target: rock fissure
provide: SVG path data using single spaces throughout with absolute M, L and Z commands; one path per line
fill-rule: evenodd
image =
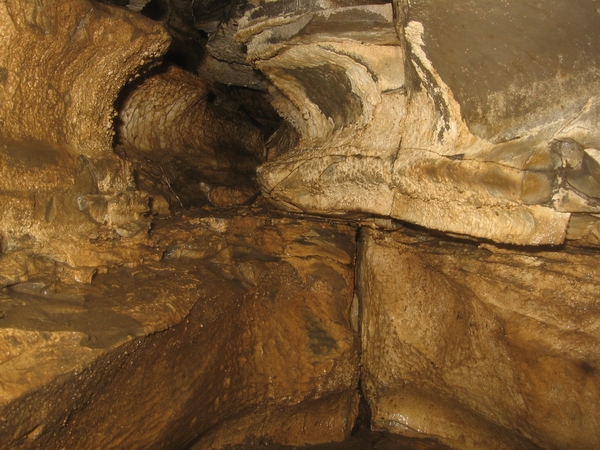
M 6 448 L 253 448 L 322 444 L 322 448 L 399 448 L 405 435 L 424 448 L 597 448 L 600 423 L 598 256 L 600 241 L 600 122 L 598 41 L 591 32 L 599 22 L 592 0 L 499 3 L 486 0 L 376 3 L 279 0 L 253 3 L 176 0 L 104 0 L 105 6 L 86 0 L 46 0 L 39 4 L 10 0 L 0 5 L 0 366 L 0 447 Z

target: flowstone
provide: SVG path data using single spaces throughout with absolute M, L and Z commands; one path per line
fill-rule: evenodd
M 561 244 L 568 238 L 595 245 L 600 207 L 598 192 L 597 126 L 587 127 L 598 102 L 600 41 L 585 31 L 600 24 L 594 1 L 558 2 L 544 6 L 541 16 L 531 1 L 500 5 L 486 0 L 472 1 L 469 8 L 458 7 L 454 2 L 396 2 L 392 5 L 307 4 L 295 10 L 290 0 L 258 4 L 238 20 L 237 40 L 247 45 L 249 61 L 269 79 L 273 105 L 287 122 L 271 140 L 268 161 L 257 170 L 263 193 L 282 209 L 334 216 L 357 217 L 374 215 L 394 218 L 437 230 L 511 244 L 528 245 Z M 574 159 L 587 159 L 594 170 L 574 163 Z M 511 36 L 509 44 L 497 38 L 502 32 Z M 566 58 L 556 54 L 557 47 L 570 55 Z M 537 57 L 535 65 L 526 61 Z

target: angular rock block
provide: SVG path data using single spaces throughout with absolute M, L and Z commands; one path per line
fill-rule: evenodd
M 365 230 L 360 238 L 358 280 L 362 319 L 362 387 L 372 410 L 372 427 L 410 436 L 430 436 L 454 448 L 566 448 L 592 449 L 600 446 L 600 332 L 599 267 L 597 254 L 571 249 L 563 252 L 539 251 L 529 252 L 495 246 L 443 240 L 428 235 L 398 231 L 388 233 Z
M 90 284 L 65 285 L 44 276 L 42 266 L 35 280 L 16 282 L 0 291 L 0 416 L 0 447 L 29 449 L 92 448 L 220 448 L 230 443 L 269 441 L 297 445 L 345 439 L 354 424 L 358 407 L 358 334 L 350 328 L 354 281 L 355 229 L 349 226 L 252 215 L 242 209 L 234 215 L 216 217 L 188 216 L 179 221 L 167 220 L 156 223 L 152 235 L 154 250 L 163 253 L 163 259 L 134 267 L 120 267 L 96 276 Z

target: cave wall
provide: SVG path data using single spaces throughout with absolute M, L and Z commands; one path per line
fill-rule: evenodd
M 351 217 L 374 214 L 401 220 L 429 228 L 511 244 L 527 245 L 562 244 L 567 237 L 596 243 L 598 205 L 596 128 L 590 116 L 596 107 L 598 42 L 585 31 L 599 21 L 593 1 L 584 0 L 575 3 L 557 2 L 538 8 L 536 2 L 514 2 L 488 8 L 488 2 L 475 2 L 458 6 L 435 2 L 411 2 L 409 8 L 384 4 L 287 11 L 286 20 L 276 20 L 278 8 L 256 8 L 240 19 L 236 38 L 247 45 L 249 59 L 272 81 L 273 104 L 299 135 L 297 144 L 263 164 L 258 172 L 263 191 L 278 207 L 311 213 Z M 498 28 L 512 37 L 494 48 Z M 559 49 L 573 45 L 568 61 L 577 60 L 577 65 L 564 61 Z M 565 33 L 574 35 L 568 43 L 562 37 Z
M 598 446 L 598 416 L 600 379 L 598 375 L 598 252 L 572 250 L 567 252 L 509 250 L 497 246 L 445 240 L 428 234 L 403 231 L 387 232 L 365 230 L 360 239 L 359 276 L 358 287 L 362 305 L 362 341 L 363 387 L 372 409 L 372 427 L 410 435 L 433 435 L 453 448 L 594 448 Z
M 97 267 L 137 257 L 134 249 L 128 249 L 128 241 L 146 233 L 150 225 L 147 194 L 136 189 L 131 165 L 113 153 L 115 101 L 125 84 L 141 73 L 143 67 L 153 64 L 168 47 L 170 39 L 162 27 L 144 17 L 131 15 L 128 11 L 109 7 L 88 1 L 62 2 L 47 1 L 37 2 L 7 1 L 0 4 L 1 44 L 0 61 L 2 85 L 0 102 L 2 178 L 0 182 L 2 260 L 12 260 L 17 252 L 43 256 L 59 266 L 65 280 L 88 281 Z M 17 263 L 3 272 L 4 285 L 26 279 L 31 269 Z M 119 241 L 123 244 L 119 250 L 101 244 L 106 241 Z
M 344 440 L 352 428 L 358 410 L 359 338 L 350 321 L 354 282 L 353 264 L 355 228 L 349 225 L 307 222 L 239 211 L 224 214 L 191 214 L 157 223 L 151 234 L 153 252 L 162 255 L 161 261 L 149 261 L 134 268 L 119 267 L 97 276 L 90 285 L 59 285 L 42 293 L 38 282 L 20 283 L 0 293 L 2 353 L 0 361 L 0 407 L 3 419 L 0 429 L 1 448 L 40 449 L 83 448 L 221 448 L 230 444 L 270 441 L 291 445 Z
M 222 6 L 202 12 L 195 2 L 110 2 L 120 7 L 84 0 L 29 2 L 10 0 L 0 4 L 0 208 L 0 326 L 4 356 L 0 364 L 3 422 L 0 439 L 7 448 L 111 447 L 220 448 L 228 444 L 307 444 L 346 439 L 357 415 L 359 381 L 372 412 L 372 428 L 410 436 L 430 436 L 453 448 L 597 448 L 599 435 L 597 254 L 600 243 L 600 156 L 598 130 L 598 14 L 593 0 L 496 2 L 474 0 L 461 4 L 435 1 L 358 2 L 278 1 Z M 183 69 L 174 64 L 184 50 L 190 52 Z M 267 100 L 283 119 L 273 121 Z M 261 107 L 254 118 L 243 105 Z

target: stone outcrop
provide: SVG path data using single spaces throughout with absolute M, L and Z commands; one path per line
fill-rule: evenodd
M 597 448 L 599 444 L 598 248 L 600 244 L 600 42 L 596 1 L 520 2 L 427 0 L 380 2 L 297 0 L 234 2 L 175 0 L 36 1 L 8 0 L 0 3 L 0 409 L 0 448 L 222 448 L 229 445 L 300 445 L 342 440 L 349 434 L 357 414 L 360 385 L 371 408 L 373 429 L 403 436 L 435 439 L 453 448 Z M 361 225 L 356 288 L 354 289 L 356 227 Z M 358 433 L 354 442 L 374 442 Z
M 418 1 L 408 7 L 397 1 L 395 20 L 390 5 L 337 6 L 324 9 L 311 3 L 300 9 L 291 8 L 292 1 L 269 2 L 250 10 L 240 21 L 236 38 L 247 45 L 249 59 L 272 83 L 273 104 L 288 123 L 271 141 L 269 161 L 259 168 L 259 180 L 265 194 L 278 206 L 295 211 L 351 217 L 374 214 L 404 220 L 424 227 L 506 243 L 526 245 L 561 244 L 566 238 L 596 240 L 599 206 L 595 190 L 598 178 L 571 158 L 580 161 L 586 156 L 592 166 L 599 167 L 596 155 L 597 128 L 586 127 L 597 102 L 599 41 L 586 32 L 600 22 L 593 0 L 546 5 L 543 16 L 534 12 L 533 2 L 495 5 L 485 14 L 479 14 L 490 2 L 480 1 L 463 10 L 451 2 Z M 579 222 L 569 231 L 571 215 L 587 223 L 583 232 Z M 566 27 L 573 40 L 553 32 Z M 538 48 L 543 50 L 534 62 L 526 62 Z M 503 30 L 511 36 L 510 44 L 499 37 Z M 530 28 L 529 21 L 535 24 L 536 34 L 521 31 Z M 445 16 L 452 16 L 448 26 L 440 24 Z M 565 48 L 566 60 L 554 51 Z M 587 180 L 579 184 L 568 181 L 574 178 Z
M 372 427 L 406 435 L 432 436 L 454 448 L 597 448 L 599 444 L 600 382 L 598 371 L 600 341 L 598 306 L 599 271 L 597 254 L 571 249 L 567 252 L 517 251 L 491 245 L 448 241 L 424 234 L 365 230 L 360 241 L 358 280 L 361 309 L 363 388 L 372 410 Z
M 133 268 L 120 267 L 95 277 L 91 284 L 74 286 L 51 284 L 43 278 L 14 285 L 0 294 L 2 357 L 0 366 L 1 408 L 0 444 L 1 448 L 188 448 L 221 448 L 227 444 L 265 440 L 291 445 L 343 440 L 352 429 L 358 408 L 358 335 L 351 328 L 355 228 L 349 226 L 253 215 L 239 210 L 235 215 L 198 215 L 158 222 L 151 237 L 155 251 L 162 259 Z
M 216 100 L 209 87 L 191 74 L 175 67 L 148 68 L 159 65 L 171 39 L 160 24 L 124 9 L 82 0 L 67 2 L 48 1 L 39 5 L 13 1 L 4 2 L 0 7 L 1 52 L 0 57 L 0 205 L 3 215 L 0 225 L 0 264 L 5 269 L 0 278 L 2 287 L 24 281 L 37 273 L 41 258 L 56 266 L 58 278 L 65 282 L 88 282 L 95 273 L 116 265 L 142 263 L 145 257 L 141 250 L 153 217 L 169 215 L 174 204 L 178 208 L 192 204 L 238 205 L 252 200 L 257 194 L 254 170 L 263 155 L 263 135 L 241 115 Z M 115 132 L 120 146 L 118 155 L 114 152 Z

